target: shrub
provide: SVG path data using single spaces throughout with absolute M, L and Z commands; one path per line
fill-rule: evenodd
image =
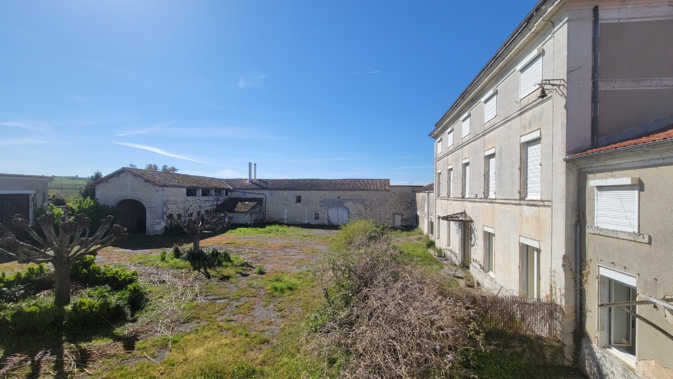
M 167 257 L 167 251 L 165 249 L 162 249 L 161 253 L 160 251 L 160 260 L 163 262 L 165 262 Z
M 129 271 L 122 268 L 117 268 L 110 266 L 100 266 L 95 263 L 95 256 L 87 256 L 75 262 L 71 271 L 71 280 L 79 281 L 82 284 L 89 286 L 96 286 L 109 285 L 112 289 L 121 290 L 132 284 L 137 282 L 138 278 L 137 272 L 133 271 Z
M 53 288 L 53 277 L 50 272 L 43 263 L 36 266 L 29 266 L 25 272 L 17 272 L 11 275 L 6 275 L 4 272 L 0 274 L 0 302 L 17 302 L 36 292 Z
M 260 266 L 255 269 L 255 273 L 259 275 L 265 275 L 266 273 L 266 268 L 265 270 L 264 266 Z
M 334 238 L 330 246 L 333 251 L 342 252 L 347 250 L 359 241 L 374 241 L 385 235 L 385 231 L 382 227 L 377 225 L 372 220 L 357 220 L 342 227 L 339 233 Z
M 80 328 L 92 328 L 104 326 L 111 326 L 128 318 L 128 312 L 122 299 L 112 292 L 110 286 L 101 286 L 87 291 L 73 301 L 67 308 L 65 323 L 65 329 L 71 331 L 75 331 Z
M 178 245 L 174 245 L 172 249 L 174 259 L 180 259 L 183 257 L 183 253 L 179 246 Z
M 296 290 L 298 287 L 298 283 L 295 281 L 280 274 L 276 274 L 270 279 L 270 283 L 268 287 L 267 287 L 269 291 L 278 294 L 282 294 Z

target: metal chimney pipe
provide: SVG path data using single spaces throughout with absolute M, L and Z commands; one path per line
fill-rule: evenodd
M 253 178 L 255 180 L 257 179 L 256 174 L 257 165 L 258 164 L 254 163 L 254 167 Z
M 248 176 L 248 182 L 249 184 L 252 180 L 252 162 L 249 162 L 248 169 L 249 169 Z

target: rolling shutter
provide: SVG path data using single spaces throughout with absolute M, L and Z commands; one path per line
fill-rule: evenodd
M 484 105 L 484 123 L 494 118 L 495 118 L 497 109 L 496 102 L 497 104 L 497 97 L 494 93 L 492 96 L 485 100 Z
M 447 142 L 447 146 L 450 147 L 453 145 L 453 129 L 452 129 L 447 132 L 447 138 L 446 136 Z
M 526 199 L 541 199 L 541 147 L 540 140 L 538 139 L 533 141 L 526 143 L 526 188 Z
M 520 98 L 522 98 L 533 92 L 537 88 L 537 84 L 541 82 L 542 78 L 542 55 L 539 55 L 524 67 L 520 70 Z
M 495 198 L 495 155 L 488 156 L 488 197 L 491 198 Z
M 638 185 L 625 185 L 623 186 L 604 186 L 596 187 L 595 212 L 595 226 L 602 228 L 630 232 L 638 232 Z
M 462 119 L 462 136 L 463 138 L 469 135 L 470 134 L 471 118 L 469 115 L 468 116 Z
M 464 164 L 463 172 L 464 174 L 463 182 L 464 188 L 463 197 L 469 197 L 470 190 L 469 186 L 470 176 L 470 168 L 469 164 Z

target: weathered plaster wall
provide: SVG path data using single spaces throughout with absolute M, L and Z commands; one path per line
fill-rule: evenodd
M 48 206 L 48 185 L 51 179 L 47 178 L 37 178 L 17 176 L 0 176 L 0 194 L 28 194 L 30 199 L 29 221 L 33 222 L 34 213 L 37 209 Z

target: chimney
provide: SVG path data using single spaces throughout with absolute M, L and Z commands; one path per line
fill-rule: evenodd
M 253 178 L 254 180 L 258 179 L 256 177 L 256 172 L 257 166 L 255 162 L 254 164 Z
M 248 176 L 248 182 L 249 184 L 252 180 L 252 162 L 249 162 L 248 166 L 249 171 Z

